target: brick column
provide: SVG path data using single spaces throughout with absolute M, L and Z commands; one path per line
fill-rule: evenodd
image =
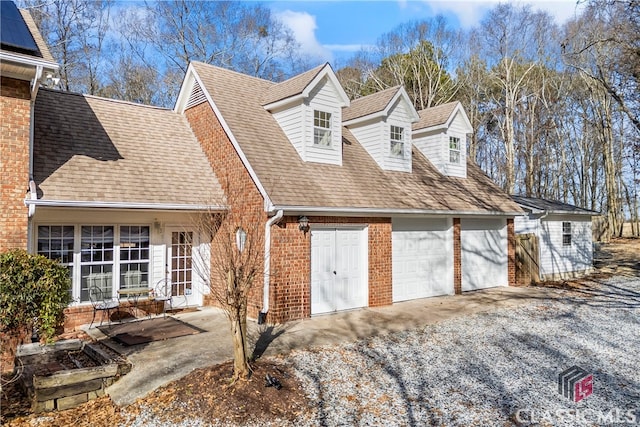
M 510 217 L 507 221 L 507 228 L 508 250 L 508 286 L 517 286 L 516 279 L 516 259 L 515 255 L 516 251 L 516 240 L 514 224 L 514 219 Z
M 12 248 L 27 248 L 28 210 L 24 204 L 24 200 L 28 189 L 29 175 L 29 145 L 30 123 L 30 91 L 29 82 L 14 79 L 2 76 L 1 80 L 0 109 L 2 117 L 0 121 L 0 182 L 1 186 L 0 199 L 1 204 L 0 213 L 0 251 Z
M 462 286 L 462 273 L 461 250 L 461 224 L 460 218 L 453 218 L 453 244 L 454 278 L 454 290 L 455 294 L 462 294 L 461 284 Z

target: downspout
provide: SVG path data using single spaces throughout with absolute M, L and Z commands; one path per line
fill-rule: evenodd
M 34 136 L 34 132 L 35 120 L 34 115 L 36 98 L 40 84 L 40 80 L 42 77 L 43 69 L 43 65 L 37 65 L 35 75 L 31 85 L 30 113 L 29 134 L 29 142 L 28 153 L 29 169 L 28 174 L 30 198 L 32 199 L 37 199 L 37 195 L 35 183 L 33 180 L 33 171 L 34 167 L 33 162 Z M 28 208 L 27 239 L 27 249 L 31 251 L 32 245 L 32 221 L 31 219 L 35 212 L 35 206 L 31 205 Z
M 266 316 L 269 310 L 269 301 L 270 279 L 270 263 L 271 237 L 271 227 L 279 221 L 283 216 L 284 210 L 278 210 L 275 215 L 266 222 L 265 227 L 264 272 L 263 295 L 263 306 L 258 317 L 258 324 L 262 324 L 265 322 Z

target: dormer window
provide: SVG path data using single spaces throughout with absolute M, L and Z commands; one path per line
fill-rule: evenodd
M 314 110 L 314 145 L 318 146 L 329 147 L 331 146 L 332 137 L 331 132 L 331 113 L 317 110 Z
M 403 157 L 404 151 L 404 128 L 398 126 L 390 125 L 390 152 L 392 156 L 397 157 Z
M 449 137 L 449 162 L 452 163 L 456 164 L 460 164 L 460 138 L 456 137 Z

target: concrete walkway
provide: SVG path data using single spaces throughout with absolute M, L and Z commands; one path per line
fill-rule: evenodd
M 258 356 L 284 354 L 294 349 L 300 349 L 351 342 L 362 338 L 416 328 L 451 318 L 503 307 L 512 307 L 537 300 L 554 299 L 562 295 L 562 291 L 548 288 L 528 287 L 507 287 L 466 293 L 462 295 L 429 298 L 393 304 L 387 307 L 362 309 L 320 316 L 275 326 L 259 325 L 249 320 L 250 343 L 255 346 L 254 354 Z M 127 357 L 133 365 L 132 371 L 108 388 L 107 392 L 115 403 L 122 406 L 129 404 L 157 388 L 186 375 L 194 369 L 217 364 L 232 359 L 232 348 L 228 322 L 222 310 L 208 307 L 196 311 L 178 314 L 174 316 L 207 332 L 129 347 L 124 347 L 105 337 L 96 327 L 87 331 L 94 339 L 104 339 L 105 343 Z

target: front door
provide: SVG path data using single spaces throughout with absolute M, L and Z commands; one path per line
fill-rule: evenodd
M 363 229 L 316 229 L 311 231 L 311 314 L 318 314 L 366 306 L 368 297 L 366 276 L 366 249 Z
M 167 277 L 171 283 L 172 302 L 173 308 L 201 305 L 200 296 L 196 291 L 194 284 L 195 279 L 193 269 L 193 257 L 194 231 L 183 230 L 171 230 L 167 235 L 169 240 L 167 243 Z

